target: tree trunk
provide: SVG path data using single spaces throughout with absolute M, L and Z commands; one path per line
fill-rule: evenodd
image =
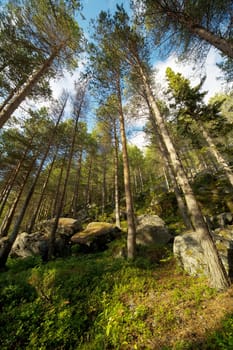
M 0 195 L 1 197 L 0 215 L 0 217 L 4 209 L 6 202 L 7 204 L 8 197 L 12 189 L 14 183 L 17 177 L 29 151 L 31 150 L 32 146 L 33 139 L 35 135 L 35 133 L 31 138 L 29 144 L 24 152 L 22 157 L 19 161 L 15 168 L 11 174 L 7 182 L 5 187 Z
M 118 141 L 116 125 L 116 120 L 114 120 L 114 126 L 113 124 L 114 130 L 114 152 L 115 150 L 114 159 L 114 181 L 115 189 L 114 187 L 115 199 L 115 220 L 116 226 L 120 228 L 121 227 L 120 222 L 120 209 L 119 190 L 119 156 Z
M 148 100 L 161 136 L 170 158 L 173 169 L 176 176 L 177 182 L 182 190 L 190 216 L 192 223 L 197 235 L 197 240 L 202 247 L 206 258 L 206 262 L 208 266 L 212 285 L 218 289 L 224 289 L 229 287 L 230 283 L 226 273 L 225 269 L 219 256 L 217 250 L 202 214 L 186 175 L 183 168 L 180 160 L 171 139 L 154 97 L 146 75 L 140 65 L 139 70 Z
M 58 149 L 57 148 L 53 157 L 52 162 L 50 165 L 49 170 L 43 185 L 40 195 L 38 203 L 36 204 L 36 208 L 33 214 L 27 231 L 29 235 L 30 233 L 31 235 L 34 226 L 40 209 L 44 198 L 45 191 L 47 187 L 50 177 L 57 155 L 57 153 Z
M 77 218 L 78 212 L 77 214 L 78 202 L 79 192 L 80 184 L 81 170 L 82 166 L 82 162 L 83 150 L 81 149 L 80 151 L 77 168 L 76 179 L 74 189 L 74 194 L 72 200 L 72 204 L 70 210 L 74 218 Z
M 103 216 L 105 212 L 106 202 L 107 190 L 106 185 L 106 181 L 107 165 L 107 161 L 106 154 L 104 154 L 103 157 L 104 157 L 103 161 L 102 172 L 102 189 L 101 193 L 102 195 L 101 206 L 102 214 Z
M 124 181 L 126 201 L 127 221 L 128 226 L 127 245 L 127 253 L 129 259 L 134 259 L 136 252 L 136 227 L 134 213 L 132 193 L 131 189 L 130 180 L 130 173 L 128 156 L 127 145 L 127 141 L 125 131 L 125 124 L 122 106 L 121 96 L 120 83 L 118 79 L 118 91 L 119 111 L 120 131 L 121 135 L 122 147 L 123 167 L 124 175 Z
M 89 166 L 88 171 L 87 182 L 85 194 L 85 204 L 87 208 L 90 203 L 91 199 L 91 179 L 93 163 L 93 158 L 91 157 L 89 161 Z
M 213 154 L 213 155 L 217 161 L 217 163 L 221 166 L 219 167 L 223 170 L 231 185 L 233 188 L 233 174 L 230 167 L 229 166 L 225 160 L 219 152 L 212 139 L 208 134 L 204 127 L 199 123 L 198 124 L 200 129 L 203 135 L 203 136 L 207 143 L 210 149 L 211 154 Z
M 14 95 L 8 102 L 0 112 L 0 128 L 2 128 L 4 124 L 5 124 L 12 114 L 19 106 L 25 99 L 29 94 L 34 86 L 49 69 L 53 63 L 54 59 L 58 56 L 64 44 L 59 46 L 55 49 L 53 51 L 47 60 L 36 70 L 35 70 L 27 80 L 18 90 Z
M 13 220 L 15 213 L 16 209 L 21 198 L 22 194 L 30 175 L 34 165 L 35 165 L 36 157 L 35 157 L 31 163 L 30 167 L 29 167 L 27 172 L 25 176 L 24 175 L 24 180 L 17 192 L 17 195 L 13 203 L 12 203 L 9 211 L 5 217 L 2 223 L 0 230 L 0 237 L 2 237 L 7 236 L 8 232 Z

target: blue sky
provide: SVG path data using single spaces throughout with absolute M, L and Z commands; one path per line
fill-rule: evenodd
M 123 2 L 124 7 L 128 13 L 129 9 L 129 1 L 115 0 L 83 0 L 82 2 L 83 6 L 83 10 L 82 12 L 84 16 L 86 19 L 86 21 L 82 22 L 82 26 L 83 24 L 86 28 L 88 26 L 88 22 L 92 19 L 96 18 L 100 12 L 100 11 L 104 10 L 105 11 L 109 10 L 113 13 L 116 8 L 117 4 L 121 5 Z

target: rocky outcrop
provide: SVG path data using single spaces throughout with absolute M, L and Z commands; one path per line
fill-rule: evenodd
M 172 237 L 165 225 L 164 221 L 159 217 L 160 216 L 154 215 L 145 214 L 140 216 L 137 219 L 137 226 L 136 243 L 142 245 L 149 245 L 154 244 L 161 245 L 165 245 L 170 241 L 172 240 Z
M 187 272 L 192 275 L 208 275 L 207 264 L 206 266 L 203 250 L 197 240 L 195 232 L 188 232 L 175 238 L 173 248 L 174 254 L 177 259 L 180 266 Z M 233 278 L 233 226 L 229 226 L 226 228 L 222 228 L 216 229 L 213 233 L 213 237 L 221 259 L 229 276 Z
M 92 222 L 87 225 L 87 226 L 85 230 L 78 233 L 77 233 L 71 237 L 71 242 L 74 244 L 78 244 L 82 246 L 83 246 L 89 251 L 93 251 L 102 250 L 106 249 L 108 243 L 119 237 L 120 237 L 121 231 L 120 229 L 113 224 L 109 223 L 101 222 Z

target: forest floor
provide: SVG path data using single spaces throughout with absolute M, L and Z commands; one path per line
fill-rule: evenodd
M 8 264 L 9 270 L 0 274 L 0 350 L 22 349 L 31 350 L 60 350 L 64 349 L 91 350 L 119 349 L 126 350 L 157 350 L 174 349 L 178 350 L 205 349 L 233 349 L 233 286 L 221 294 L 208 286 L 208 281 L 204 278 L 188 276 L 177 266 L 170 250 L 152 247 L 140 249 L 134 262 L 121 258 L 113 258 L 113 253 L 121 243 L 116 242 L 105 252 L 93 254 L 81 254 L 77 252 L 65 259 L 59 259 L 44 264 L 37 258 L 30 258 L 22 260 L 10 260 Z
M 153 302 L 159 305 L 166 305 L 167 313 L 162 322 L 162 326 L 163 330 L 155 341 L 153 349 L 161 349 L 165 348 L 180 349 L 233 349 L 233 286 L 226 291 L 219 293 L 213 290 L 209 289 L 207 280 L 200 278 L 194 278 L 186 275 L 178 269 L 173 260 L 170 263 L 166 264 L 160 269 L 158 282 L 164 286 L 165 292 L 159 294 L 157 298 L 153 298 Z M 229 327 L 226 332 L 223 328 L 224 321 L 229 323 Z M 169 310 L 172 310 L 173 317 L 169 320 Z M 224 334 L 218 336 L 222 329 Z M 172 284 L 175 288 L 170 288 Z M 231 336 L 231 340 L 227 337 Z M 219 344 L 217 340 L 219 336 Z

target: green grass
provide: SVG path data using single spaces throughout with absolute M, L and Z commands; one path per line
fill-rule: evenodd
M 115 242 L 109 251 L 100 254 L 78 255 L 65 259 L 58 259 L 45 265 L 38 258 L 31 258 L 23 260 L 11 260 L 8 265 L 9 271 L 0 274 L 0 350 L 7 350 L 28 349 L 33 350 L 66 349 L 89 350 L 124 349 L 232 349 L 233 333 L 233 315 L 226 316 L 221 325 L 221 329 L 214 329 L 211 333 L 205 334 L 205 342 L 201 337 L 196 343 L 187 335 L 181 339 L 179 333 L 186 322 L 190 322 L 194 316 L 202 312 L 205 305 L 216 297 L 217 293 L 208 287 L 205 280 L 184 275 L 176 266 L 168 249 L 164 250 L 153 247 L 139 249 L 138 257 L 134 262 L 121 258 L 113 258 L 112 253 L 119 242 Z

